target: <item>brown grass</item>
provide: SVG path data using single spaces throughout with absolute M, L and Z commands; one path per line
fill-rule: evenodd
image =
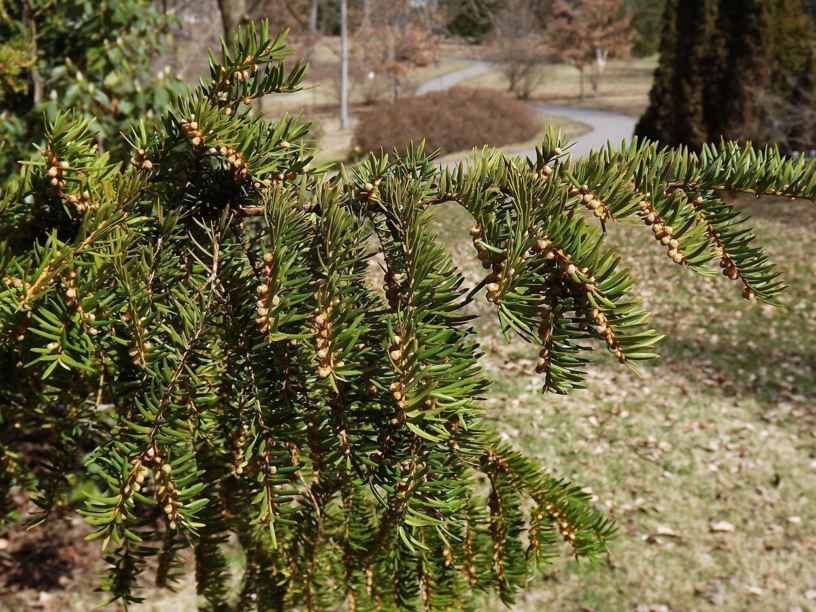
M 486 90 L 454 89 L 446 92 L 435 92 L 419 97 L 402 100 L 395 104 L 379 106 L 361 116 L 354 133 L 353 144 L 355 152 L 360 155 L 372 152 L 403 150 L 409 143 L 425 140 L 429 149 L 440 149 L 443 154 L 459 151 L 482 145 L 500 146 L 527 140 L 539 131 L 541 124 L 540 119 L 533 110 L 523 103 L 506 95 Z
M 565 397 L 541 396 L 541 378 L 534 373 L 535 355 L 521 340 L 506 343 L 495 323 L 494 306 L 479 298 L 473 304 L 486 373 L 494 381 L 487 411 L 502 435 L 556 473 L 590 487 L 599 508 L 615 519 L 621 530 L 605 562 L 593 567 L 579 565 L 565 557 L 553 559 L 553 567 L 512 606 L 514 612 L 553 610 L 681 612 L 715 610 L 719 612 L 816 610 L 816 578 L 812 561 L 816 552 L 816 310 L 816 259 L 812 255 L 812 236 L 816 228 L 816 214 L 811 203 L 741 198 L 737 202 L 790 287 L 780 298 L 782 309 L 740 299 L 739 290 L 720 276 L 706 278 L 670 264 L 639 225 L 609 226 L 610 241 L 619 247 L 623 262 L 639 281 L 636 291 L 652 314 L 656 329 L 668 337 L 656 347 L 662 358 L 642 368 L 637 376 L 608 358 L 591 365 L 587 389 Z M 459 207 L 444 205 L 435 210 L 437 233 L 473 284 L 483 277 L 467 233 L 473 219 Z M 486 598 L 476 609 L 502 610 L 497 598 Z M 723 521 L 733 526 L 733 531 L 713 527 Z
M 598 96 L 592 95 L 587 83 L 587 95 L 582 100 L 579 96 L 580 88 L 579 73 L 574 67 L 564 64 L 553 64 L 547 67 L 546 79 L 531 92 L 531 99 L 554 105 L 602 109 L 637 117 L 647 108 L 657 57 L 651 57 L 625 60 L 610 60 L 600 83 L 600 91 Z M 497 69 L 467 81 L 466 85 L 470 87 L 480 87 L 503 91 L 507 89 L 508 83 L 506 76 Z

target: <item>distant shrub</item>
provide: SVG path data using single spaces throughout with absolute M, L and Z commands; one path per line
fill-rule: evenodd
M 417 143 L 424 138 L 429 149 L 439 149 L 445 154 L 484 145 L 499 146 L 530 139 L 540 130 L 541 122 L 535 112 L 524 103 L 504 94 L 483 90 L 457 88 L 444 92 L 435 92 L 422 96 L 401 100 L 394 104 L 378 106 L 362 115 L 355 129 L 353 141 L 354 150 L 360 155 L 385 150 L 402 149 L 412 141 Z

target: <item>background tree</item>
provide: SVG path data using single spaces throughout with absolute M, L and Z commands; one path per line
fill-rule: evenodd
M 335 0 L 246 0 L 249 14 L 253 19 L 268 19 L 271 26 L 278 30 L 289 29 L 294 36 L 302 36 L 308 34 L 314 34 L 320 29 L 322 16 L 330 5 L 339 5 Z M 339 6 L 335 6 L 335 12 L 339 12 Z
M 575 66 L 580 71 L 580 96 L 583 100 L 585 93 L 584 82 L 587 69 L 591 69 L 589 77 L 594 95 L 599 93 L 600 80 L 608 58 L 626 57 L 630 54 L 634 37 L 629 17 L 624 10 L 620 0 L 556 0 L 551 7 L 551 16 L 548 20 L 549 39 L 557 58 L 561 61 Z
M 441 0 L 440 7 L 445 16 L 447 30 L 455 36 L 459 36 L 474 42 L 482 42 L 486 40 L 492 31 L 492 16 L 503 7 L 503 0 Z
M 704 45 L 699 42 L 714 36 L 716 25 L 716 12 L 713 0 L 682 3 L 678 0 L 669 0 L 664 17 L 659 63 L 650 95 L 650 106 L 638 124 L 636 132 L 642 135 L 648 134 L 664 142 L 674 144 L 688 143 L 698 146 L 706 140 L 704 94 L 707 71 L 711 69 Z
M 360 65 L 362 73 L 376 79 L 385 78 L 389 84 L 392 100 L 397 100 L 400 95 L 403 79 L 413 67 L 429 65 L 433 60 L 433 55 L 437 42 L 435 31 L 438 15 L 433 3 L 420 4 L 410 0 L 368 0 L 369 14 L 368 19 L 363 19 L 354 36 L 359 55 Z
M 18 2 L 0 4 L 0 78 L 7 84 L 0 93 L 0 183 L 16 171 L 16 162 L 23 157 L 31 142 L 38 142 L 43 134 L 43 113 L 53 121 L 60 108 L 72 108 L 90 121 L 99 147 L 110 150 L 115 158 L 123 155 L 124 149 L 119 133 L 137 117 L 149 123 L 167 109 L 172 96 L 182 91 L 182 84 L 167 68 L 156 70 L 152 63 L 162 46 L 162 40 L 175 23 L 146 0 L 69 0 L 54 3 L 49 0 L 22 0 Z
M 814 139 L 811 104 L 814 92 L 814 58 L 816 54 L 816 38 L 812 23 L 797 0 L 786 0 L 739 2 L 732 0 L 699 0 L 686 3 L 670 2 L 666 13 L 660 63 L 650 97 L 650 105 L 638 125 L 637 132 L 673 144 L 687 144 L 699 148 L 705 141 L 722 137 L 737 139 L 757 139 L 761 142 L 780 142 L 789 150 L 811 147 Z
M 660 47 L 661 29 L 666 2 L 665 0 L 625 0 L 625 7 L 631 17 L 631 24 L 635 34 L 632 52 L 637 56 L 647 56 L 657 53 Z
M 775 50 L 768 85 L 760 89 L 754 88 L 752 93 L 761 97 L 760 111 L 764 119 L 759 124 L 758 134 L 750 136 L 763 143 L 777 142 L 787 151 L 810 149 L 816 147 L 816 22 L 813 16 L 800 9 L 799 3 L 794 0 L 777 0 L 772 6 L 773 12 L 770 21 L 770 47 Z
M 348 129 L 349 127 L 349 61 L 349 38 L 348 15 L 348 7 L 347 0 L 340 0 L 341 8 L 341 32 L 340 55 L 340 129 Z
M 250 113 L 253 98 L 298 90 L 306 67 L 284 67 L 287 48 L 263 26 L 236 34 L 223 60 L 212 59 L 210 78 L 176 102 L 151 130 L 139 122 L 127 136 L 134 156 L 124 165 L 98 149 L 89 121 L 60 112 L 48 128 L 44 144 L 0 201 L 0 498 L 6 519 L 14 518 L 12 493 L 24 492 L 39 508 L 34 524 L 79 509 L 106 551 L 108 566 L 103 588 L 113 600 L 138 601 L 140 579 L 150 563 L 158 587 L 168 586 L 190 561 L 181 551 L 192 548 L 198 592 L 212 609 L 450 608 L 470 605 L 476 593 L 493 588 L 507 605 L 565 541 L 579 559 L 602 555 L 614 528 L 579 487 L 557 478 L 498 438 L 483 418 L 486 389 L 467 306 L 483 291 L 503 332 L 529 342 L 545 392 L 565 393 L 582 386 L 589 357 L 599 348 L 629 367 L 652 358 L 658 340 L 606 236 L 615 220 L 640 219 L 673 263 L 705 274 L 715 262 L 746 298 L 772 301 L 784 287 L 741 217 L 719 194 L 731 190 L 816 199 L 816 161 L 787 160 L 776 152 L 728 143 L 695 153 L 640 141 L 575 160 L 564 154 L 566 143 L 550 132 L 533 159 L 511 159 L 488 149 L 455 168 L 440 168 L 420 146 L 394 158 L 375 158 L 330 178 L 308 167 L 307 128 L 287 117 L 272 123 Z M 429 224 L 433 208 L 445 203 L 462 206 L 475 221 L 470 237 L 487 275 L 471 290 Z M 223 545 L 232 539 L 247 558 L 237 592 L 233 593 Z M 34 440 L 42 451 L 34 459 L 24 451 Z
M 507 0 L 492 18 L 493 33 L 489 58 L 499 65 L 508 82 L 508 89 L 522 99 L 529 98 L 533 90 L 542 83 L 546 75 L 546 65 L 551 56 L 544 33 L 544 29 L 539 17 L 532 8 L 529 0 Z

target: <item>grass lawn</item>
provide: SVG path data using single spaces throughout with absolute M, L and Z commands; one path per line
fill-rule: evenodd
M 328 164 L 333 164 L 348 161 L 351 149 L 352 134 L 356 120 L 354 116 L 350 116 L 351 128 L 347 130 L 340 130 L 337 112 L 327 112 L 323 109 L 312 111 L 308 108 L 290 108 L 282 112 L 296 113 L 301 111 L 304 117 L 315 124 L 319 139 L 316 145 L 318 149 L 315 161 L 317 165 Z M 515 152 L 529 150 L 540 144 L 549 126 L 553 125 L 561 130 L 567 138 L 575 138 L 589 131 L 589 127 L 582 123 L 557 116 L 541 115 L 542 127 L 541 131 L 526 141 L 508 145 L 503 148 L 511 154 Z M 445 156 L 441 161 L 454 161 L 462 158 L 465 152 L 456 152 Z M 271 111 L 265 111 L 272 117 Z
M 735 285 L 720 278 L 704 279 L 675 267 L 642 226 L 610 228 L 624 258 L 640 281 L 639 292 L 654 315 L 653 324 L 669 337 L 658 347 L 663 358 L 635 374 L 607 359 L 590 369 L 590 387 L 567 398 L 540 395 L 541 378 L 533 372 L 535 353 L 522 343 L 504 344 L 491 317 L 480 317 L 478 324 L 485 340 L 486 366 L 494 382 L 489 412 L 503 434 L 559 474 L 591 487 L 598 505 L 617 520 L 621 532 L 604 564 L 590 569 L 565 559 L 555 560 L 551 571 L 513 608 L 518 611 L 557 610 L 816 610 L 816 348 L 816 259 L 812 254 L 812 235 L 816 228 L 816 214 L 811 203 L 748 200 L 741 203 L 791 287 L 781 298 L 782 309 L 744 301 Z M 451 208 L 437 214 L 438 231 L 475 282 L 482 270 L 472 267 L 472 249 L 465 232 L 472 222 L 462 210 Z M 484 610 L 500 609 L 498 601 L 488 600 Z M 490 305 L 483 301 L 480 310 L 489 313 Z
M 305 119 L 313 122 L 319 136 L 315 161 L 318 165 L 339 163 L 347 161 L 350 155 L 353 131 L 356 121 L 353 113 L 350 118 L 351 127 L 347 130 L 340 130 L 338 112 L 333 109 L 327 111 L 325 107 L 301 107 L 291 105 L 273 110 L 265 109 L 266 114 L 271 118 L 284 112 L 301 113 Z M 526 141 L 507 145 L 504 149 L 510 153 L 528 150 L 541 143 L 544 135 L 550 125 L 557 127 L 569 138 L 575 138 L 587 132 L 590 128 L 582 123 L 557 116 L 541 115 L 542 130 Z M 456 152 L 445 156 L 442 161 L 454 161 L 462 158 L 465 152 Z
M 657 65 L 657 57 L 650 57 L 625 60 L 610 60 L 601 81 L 598 97 L 592 95 L 588 80 L 585 82 L 586 92 L 584 99 L 580 98 L 580 82 L 579 73 L 574 67 L 563 64 L 556 64 L 546 68 L 546 80 L 532 92 L 532 99 L 556 105 L 583 107 L 610 110 L 633 116 L 640 116 L 648 104 L 648 98 L 654 71 Z M 506 90 L 509 82 L 498 68 L 490 72 L 467 81 L 462 85 L 476 87 L 485 87 Z

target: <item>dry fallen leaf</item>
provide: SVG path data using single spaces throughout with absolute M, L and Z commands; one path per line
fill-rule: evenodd
M 763 590 L 760 588 L 756 586 L 750 586 L 746 589 L 749 596 L 757 598 L 761 597 L 763 594 Z
M 719 521 L 710 524 L 710 531 L 717 533 L 730 533 L 735 531 L 735 526 L 727 521 Z
M 656 527 L 655 535 L 659 536 L 681 538 L 680 534 L 673 529 L 667 525 L 658 524 Z

